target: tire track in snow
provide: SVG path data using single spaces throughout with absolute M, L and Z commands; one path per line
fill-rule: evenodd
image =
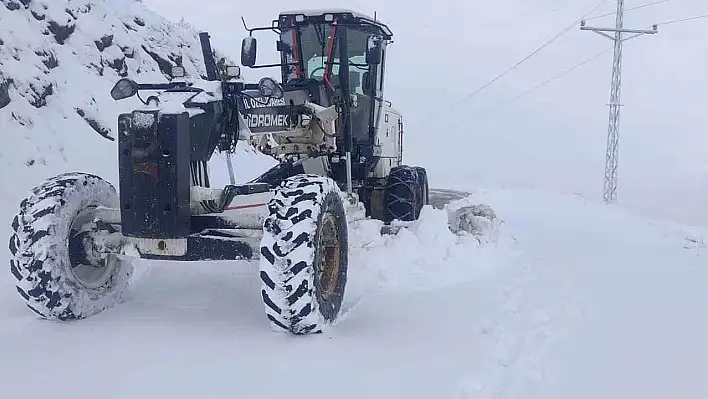
M 460 380 L 456 394 L 457 399 L 494 399 L 512 397 L 532 397 L 534 388 L 548 384 L 552 379 L 557 378 L 557 369 L 549 360 L 547 355 L 564 333 L 564 325 L 568 320 L 575 301 L 572 294 L 573 283 L 565 278 L 559 268 L 541 269 L 540 265 L 546 262 L 542 259 L 535 259 L 525 256 L 524 265 L 513 270 L 519 274 L 500 289 L 503 299 L 498 311 L 481 323 L 478 332 L 482 345 L 490 348 L 486 355 L 471 366 L 476 370 Z M 539 290 L 545 286 L 545 291 Z

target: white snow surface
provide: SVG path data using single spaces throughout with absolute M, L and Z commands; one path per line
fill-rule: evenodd
M 41 321 L 22 305 L 7 274 L 0 295 L 0 342 L 3 398 L 26 395 L 31 385 L 33 394 L 64 398 L 222 398 L 331 397 L 331 391 L 344 398 L 629 398 L 706 397 L 708 390 L 704 377 L 708 364 L 708 326 L 704 237 L 707 230 L 651 221 L 616 208 L 586 202 L 575 196 L 509 189 L 478 191 L 459 203 L 491 203 L 502 222 L 485 240 L 456 235 L 448 230 L 445 211 L 426 207 L 420 220 L 395 236 L 379 236 L 380 223 L 365 220 L 352 225 L 350 274 L 341 321 L 321 335 L 298 338 L 271 332 L 263 313 L 256 262 L 221 262 L 194 264 L 140 261 L 136 267 L 137 283 L 126 302 L 91 319 L 65 324 Z M 86 375 L 78 386 L 36 382 L 73 380 Z

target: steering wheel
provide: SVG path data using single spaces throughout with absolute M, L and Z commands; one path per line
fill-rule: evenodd
M 319 67 L 313 70 L 310 74 L 310 79 L 314 79 L 315 72 L 317 72 L 321 70 L 325 70 L 326 67 L 322 66 L 324 67 Z M 324 72 L 323 75 L 321 76 L 324 76 Z

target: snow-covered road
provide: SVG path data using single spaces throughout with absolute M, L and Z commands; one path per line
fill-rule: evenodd
M 495 321 L 497 335 L 488 342 L 497 348 L 496 354 L 482 358 L 498 360 L 497 366 L 487 363 L 481 375 L 471 376 L 466 389 L 470 397 L 559 398 L 630 398 L 708 397 L 708 382 L 703 378 L 708 367 L 708 346 L 704 338 L 708 332 L 708 317 L 704 311 L 708 301 L 703 282 L 708 274 L 705 265 L 705 251 L 702 247 L 691 248 L 691 240 L 704 235 L 707 231 L 645 220 L 615 208 L 587 204 L 582 199 L 529 192 L 508 191 L 485 197 L 508 221 L 507 228 L 515 235 L 524 254 L 517 270 L 522 285 L 513 288 L 507 304 L 506 315 Z
M 0 368 L 0 397 L 43 396 L 54 398 L 320 398 L 625 398 L 708 397 L 708 348 L 704 337 L 708 336 L 708 291 L 703 288 L 708 277 L 701 237 L 708 231 L 642 219 L 617 208 L 585 203 L 580 197 L 519 190 L 476 191 L 468 201 L 491 204 L 504 223 L 493 237 L 481 244 L 471 237 L 459 238 L 447 231 L 444 211 L 428 207 L 419 223 L 395 236 L 377 236 L 375 222 L 360 222 L 351 234 L 354 243 L 344 317 L 334 329 L 319 336 L 293 337 L 271 333 L 263 313 L 255 264 L 141 262 L 141 275 L 130 301 L 91 319 L 65 324 L 37 320 L 19 301 L 8 276 L 0 277 Z

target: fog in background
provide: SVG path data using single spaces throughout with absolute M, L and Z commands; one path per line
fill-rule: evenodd
M 210 31 L 214 46 L 238 63 L 241 39 L 247 34 L 239 18 L 243 15 L 250 26 L 269 25 L 281 10 L 332 7 L 347 8 L 378 17 L 393 29 L 395 43 L 389 47 L 385 95 L 405 117 L 405 162 L 428 167 L 432 187 L 480 186 L 522 186 L 576 193 L 597 201 L 601 200 L 605 153 L 612 52 L 608 53 L 569 74 L 506 104 L 518 95 L 611 46 L 611 41 L 591 32 L 579 31 L 579 25 L 503 78 L 467 100 L 460 101 L 531 52 L 600 3 L 596 0 L 501 0 L 490 2 L 471 0 L 443 0 L 432 3 L 395 0 L 321 0 L 241 2 L 222 0 L 143 0 L 146 4 L 174 22 L 183 18 L 197 29 Z M 661 26 L 658 35 L 642 36 L 625 43 L 620 136 L 619 204 L 656 217 L 667 217 L 687 223 L 708 224 L 708 151 L 706 94 L 708 90 L 708 18 Z M 703 0 L 675 0 L 625 13 L 625 27 L 643 29 L 655 23 L 708 13 L 708 4 Z M 259 63 L 277 61 L 275 34 L 263 32 L 259 34 Z M 256 79 L 265 73 L 279 78 L 277 69 L 244 71 L 245 78 Z M 614 15 L 588 21 L 591 26 L 614 26 Z M 614 12 L 616 4 L 609 0 L 590 16 Z M 657 0 L 633 0 L 625 2 L 627 9 Z

